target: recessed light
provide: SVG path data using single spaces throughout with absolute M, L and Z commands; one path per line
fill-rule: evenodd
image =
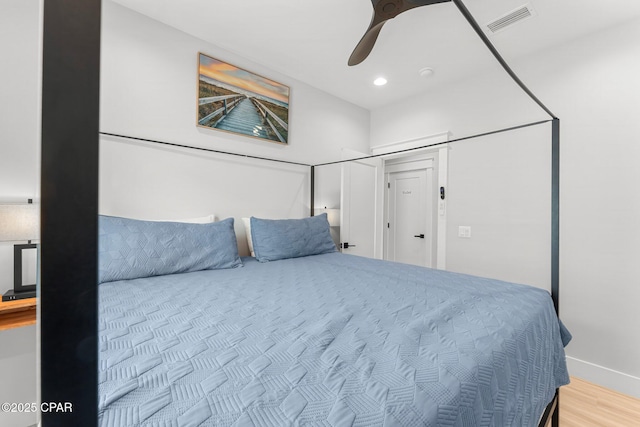
M 378 86 L 382 86 L 386 84 L 387 84 L 387 79 L 386 79 L 383 77 L 379 77 L 373 81 L 374 85 Z
M 434 70 L 432 68 L 426 67 L 419 70 L 418 73 L 421 77 L 429 77 L 433 75 L 434 74 Z

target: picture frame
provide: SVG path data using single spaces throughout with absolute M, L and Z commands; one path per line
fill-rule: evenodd
M 202 53 L 198 51 L 197 108 L 196 126 L 218 130 L 281 144 L 288 145 L 289 107 L 290 87 Z

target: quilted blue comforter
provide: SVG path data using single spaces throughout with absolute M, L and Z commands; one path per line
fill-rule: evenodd
M 535 288 L 447 272 L 334 253 L 263 263 L 244 257 L 245 268 L 196 272 L 100 284 L 99 324 L 100 328 L 99 394 L 100 426 L 278 426 L 301 425 L 328 426 L 534 426 L 558 387 L 568 382 L 563 345 L 570 337 L 558 321 L 548 292 Z

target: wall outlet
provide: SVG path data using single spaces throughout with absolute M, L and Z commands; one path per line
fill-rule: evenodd
M 471 227 L 469 226 L 459 226 L 458 231 L 458 237 L 463 238 L 470 238 L 471 236 Z

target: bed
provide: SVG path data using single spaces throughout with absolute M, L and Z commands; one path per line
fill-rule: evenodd
M 75 425 L 93 425 L 95 421 L 95 359 L 100 362 L 100 419 L 103 425 L 121 416 L 120 425 L 132 425 L 141 414 L 148 415 L 142 425 L 195 425 L 194 418 L 183 418 L 181 422 L 167 415 L 167 422 L 159 421 L 162 409 L 150 414 L 150 408 L 158 408 L 158 404 L 133 399 L 154 384 L 151 380 L 143 379 L 143 375 L 156 369 L 154 362 L 166 360 L 164 370 L 172 363 L 165 348 L 157 347 L 156 357 L 149 355 L 145 365 L 142 355 L 153 352 L 153 346 L 144 347 L 144 341 L 156 332 L 141 334 L 145 320 L 128 319 L 130 312 L 121 312 L 114 301 L 100 312 L 100 351 L 97 358 L 92 345 L 97 321 L 93 311 L 100 293 L 105 299 L 114 283 L 97 290 L 93 286 L 96 276 L 95 249 L 97 241 L 95 226 L 98 204 L 97 183 L 99 133 L 97 116 L 99 56 L 100 2 L 83 3 L 82 11 L 72 16 L 74 26 L 67 25 L 70 16 L 65 9 L 69 5 L 47 2 L 44 11 L 43 131 L 42 154 L 42 183 L 43 238 L 49 247 L 77 248 L 72 263 L 68 262 L 68 251 L 51 251 L 42 263 L 41 281 L 47 285 L 40 288 L 42 320 L 42 402 L 73 400 L 74 412 L 42 412 L 42 424 Z M 455 4 L 498 62 L 527 95 L 552 118 L 551 151 L 552 172 L 551 199 L 551 294 L 557 311 L 559 307 L 559 233 L 560 121 L 522 82 L 504 60 L 461 1 L 453 0 Z M 131 140 L 142 140 L 170 146 L 283 163 L 292 162 L 206 148 L 120 135 Z M 166 388 L 173 403 L 172 386 L 159 382 L 154 402 L 168 401 Z M 310 212 L 314 213 L 314 167 L 323 165 L 308 165 L 310 172 Z M 251 417 L 251 407 L 236 420 L 239 425 L 250 419 L 261 425 L 261 421 Z M 138 282 L 156 279 L 141 279 L 122 282 L 121 290 L 138 286 Z M 561 384 L 565 375 L 563 365 L 553 374 L 555 383 Z M 121 330 L 110 330 L 114 325 L 105 321 L 108 315 L 120 320 Z M 516 129 L 517 127 L 459 138 L 461 140 Z M 138 304 L 122 299 L 123 306 L 131 303 L 131 313 L 141 309 Z M 541 350 L 539 357 L 561 359 L 561 354 L 548 354 Z M 172 376 L 173 384 L 192 378 L 188 375 L 180 377 Z M 129 345 L 118 337 L 138 335 Z M 78 49 L 72 40 L 85 40 L 85 49 Z M 181 337 L 179 330 L 171 332 L 163 330 L 157 333 Z M 541 395 L 547 393 L 545 385 L 537 386 Z M 132 362 L 134 355 L 140 363 L 134 369 Z M 119 356 L 114 354 L 119 344 L 123 350 Z M 537 394 L 525 386 L 527 396 Z M 389 425 L 396 417 L 390 410 Z M 73 169 L 74 174 L 60 172 Z M 465 416 L 461 416 L 461 423 L 467 422 Z M 76 168 L 79 161 L 84 168 Z M 197 300 L 192 295 L 188 302 Z M 218 273 L 210 270 L 206 275 Z
M 483 278 L 331 252 L 262 262 L 250 257 L 242 258 L 242 267 L 206 270 L 106 282 L 99 285 L 99 413 L 101 426 L 275 426 L 298 425 L 341 426 L 535 426 L 558 388 L 569 381 L 563 348 L 571 337 L 558 319 L 549 293 L 541 289 Z

